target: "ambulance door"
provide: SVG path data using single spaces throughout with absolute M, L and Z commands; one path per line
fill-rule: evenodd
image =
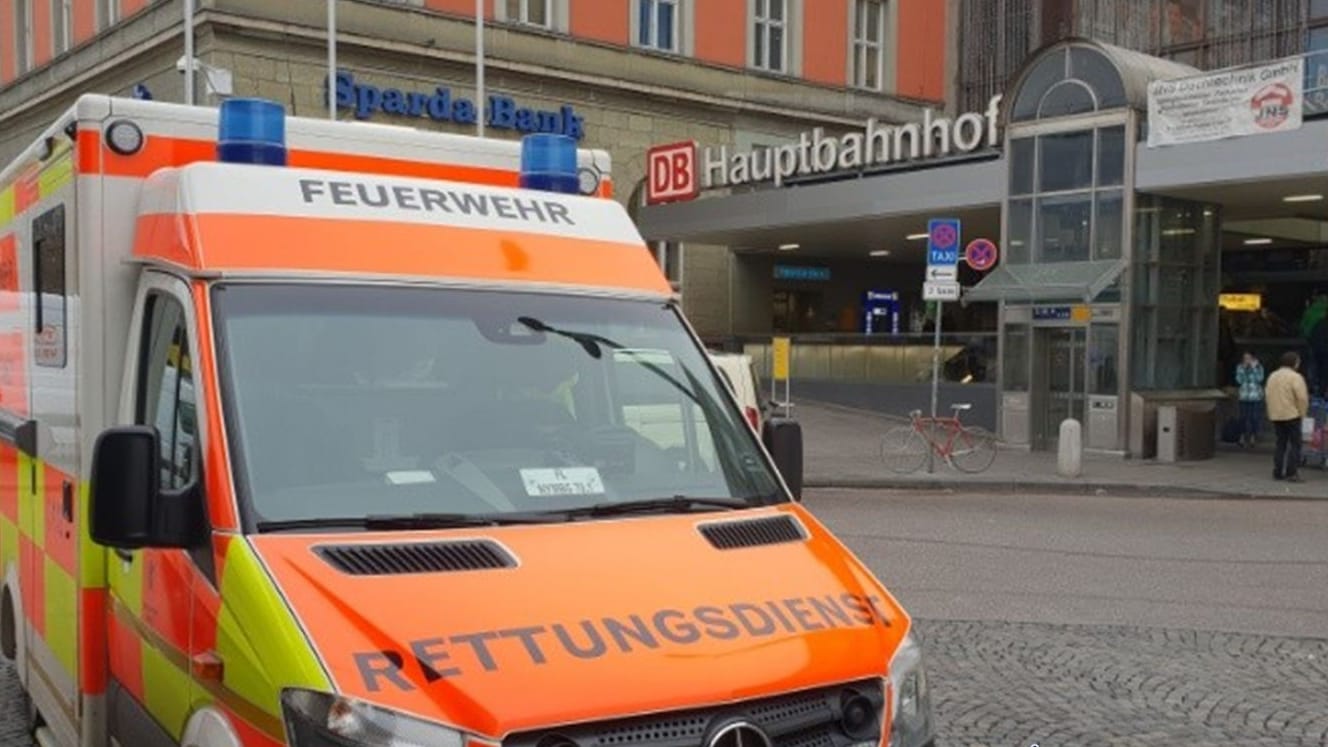
M 30 241 L 24 269 L 30 278 L 29 304 L 30 346 L 26 374 L 30 392 L 32 433 L 19 456 L 20 500 L 29 503 L 25 594 L 29 595 L 28 687 L 49 728 L 63 741 L 76 739 L 79 718 L 80 542 L 77 495 L 80 467 L 75 404 L 77 305 L 74 265 L 73 212 L 66 204 L 43 201 L 30 211 Z
M 108 704 L 108 729 L 120 744 L 150 747 L 178 743 L 189 715 L 191 685 L 189 657 L 194 583 L 200 572 L 194 558 L 207 555 L 206 551 L 150 548 L 132 551 L 115 550 L 107 563 L 111 602 Z M 160 438 L 160 485 L 163 491 L 181 491 L 201 480 L 193 353 L 197 348 L 190 297 L 183 281 L 150 271 L 144 276 L 135 310 L 127 370 L 130 383 L 121 412 L 129 411 L 135 424 L 155 426 Z
M 36 620 L 44 621 L 36 597 L 38 578 L 33 565 L 38 556 L 33 545 L 36 503 L 29 484 L 31 455 L 35 450 L 35 429 L 32 423 L 28 363 L 28 340 L 30 336 L 31 274 L 24 271 L 30 261 L 30 226 L 25 216 L 4 224 L 0 220 L 0 593 L 0 655 L 16 660 L 21 681 L 27 683 L 27 643 Z M 4 201 L 13 190 L 0 188 L 0 201 Z

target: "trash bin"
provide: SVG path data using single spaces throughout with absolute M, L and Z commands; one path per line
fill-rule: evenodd
M 1217 410 L 1216 403 L 1188 403 L 1177 406 L 1177 456 L 1180 461 L 1196 461 L 1209 459 L 1215 456 L 1217 420 Z
M 1161 404 L 1157 409 L 1157 461 L 1167 463 L 1204 460 L 1213 457 L 1215 452 L 1216 406 L 1212 403 Z
M 1177 461 L 1178 451 L 1178 418 L 1177 405 L 1162 405 L 1157 408 L 1157 461 L 1165 463 L 1173 463 Z

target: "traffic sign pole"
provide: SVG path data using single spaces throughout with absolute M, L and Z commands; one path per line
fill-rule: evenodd
M 931 219 L 928 224 L 928 267 L 923 296 L 934 295 L 936 314 L 934 327 L 930 413 L 930 431 L 927 435 L 927 471 L 932 474 L 935 469 L 935 450 L 932 444 L 938 407 L 943 306 L 946 296 L 938 286 L 954 286 L 947 289 L 951 295 L 958 299 L 957 267 L 961 250 L 961 222 L 956 219 Z
M 931 445 L 931 440 L 935 435 L 935 419 L 937 415 L 938 401 L 938 390 L 943 301 L 936 301 L 936 318 L 934 328 L 934 334 L 932 364 L 932 381 L 930 410 L 932 418 L 929 431 L 926 435 L 928 440 L 928 474 L 934 473 L 934 449 Z

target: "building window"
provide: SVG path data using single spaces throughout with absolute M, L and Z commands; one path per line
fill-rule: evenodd
M 679 52 L 679 22 L 680 4 L 679 0 L 639 0 L 637 45 L 669 52 Z
M 116 24 L 120 19 L 120 0 L 97 0 L 97 21 L 99 30 L 105 30 Z
M 553 15 L 551 6 L 553 0 L 506 0 L 506 17 L 508 21 L 547 28 L 551 28 Z
M 675 292 L 680 290 L 682 282 L 683 246 L 680 242 L 665 240 L 648 240 L 647 245 L 651 255 L 663 271 Z M 637 220 L 639 212 L 645 205 L 645 181 L 643 178 L 638 184 L 626 203 L 628 213 L 633 221 Z
M 1010 195 L 1006 262 L 1013 264 L 1116 259 L 1122 255 L 1123 215 L 1124 127 L 1118 126 L 1011 140 Z
M 856 87 L 877 91 L 882 90 L 884 75 L 884 52 L 883 48 L 885 36 L 886 12 L 884 0 L 856 0 L 853 33 L 853 68 L 852 77 L 853 83 Z
M 1310 26 L 1308 33 L 1305 64 L 1306 68 L 1305 91 L 1306 115 L 1328 111 L 1328 0 L 1314 0 L 1310 7 Z
M 675 241 L 653 241 L 650 245 L 655 258 L 674 290 L 680 289 L 682 281 L 682 263 L 683 245 Z
M 51 0 L 52 10 L 52 33 L 53 55 L 58 56 L 68 51 L 71 45 L 72 31 L 72 0 Z
M 32 0 L 17 0 L 16 7 L 18 17 L 15 24 L 16 41 L 17 73 L 22 75 L 31 70 L 34 58 L 33 41 L 33 16 L 31 4 Z
M 64 368 L 66 364 L 67 291 L 66 282 L 66 216 L 64 204 L 60 204 L 37 217 L 32 224 L 32 260 L 33 284 L 34 358 L 37 365 L 54 368 Z
M 788 0 L 755 0 L 753 24 L 753 67 L 776 72 L 785 72 L 787 53 L 787 22 Z

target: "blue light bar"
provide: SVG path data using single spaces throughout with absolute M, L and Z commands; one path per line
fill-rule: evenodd
M 528 135 L 522 141 L 520 184 L 522 188 L 573 194 L 580 194 L 577 164 L 576 140 L 564 135 L 541 133 Z
M 222 162 L 285 166 L 287 162 L 285 135 L 284 108 L 279 104 L 270 100 L 251 98 L 236 98 L 223 101 L 220 108 L 220 116 L 218 146 L 218 159 Z

